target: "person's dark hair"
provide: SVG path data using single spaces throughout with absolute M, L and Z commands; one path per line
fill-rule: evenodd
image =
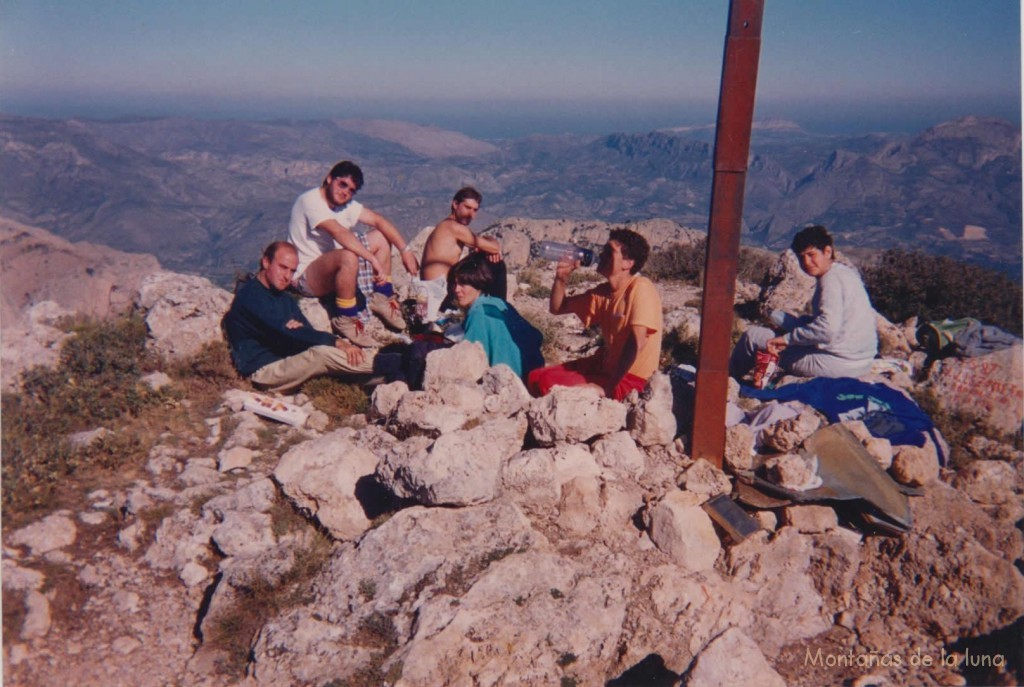
M 833 238 L 824 226 L 820 225 L 813 225 L 805 228 L 799 232 L 793 237 L 791 245 L 792 251 L 798 255 L 809 248 L 815 248 L 822 251 L 827 247 L 834 247 Z
M 483 292 L 488 292 L 494 277 L 492 268 L 485 254 L 478 252 L 469 255 L 458 262 L 449 270 L 448 277 L 449 292 L 453 293 L 454 287 L 459 284 L 471 286 Z
M 609 235 L 609 240 L 616 240 L 622 247 L 623 257 L 633 260 L 634 264 L 630 271 L 631 274 L 636 274 L 644 267 L 650 253 L 650 247 L 646 239 L 640 234 L 632 230 L 626 229 L 613 229 Z
M 363 174 L 360 167 L 356 164 L 348 160 L 344 160 L 334 165 L 324 180 L 323 185 L 329 183 L 331 179 L 337 178 L 350 177 L 358 190 L 362 188 L 364 181 Z
M 266 259 L 268 262 L 272 263 L 278 251 L 285 248 L 297 253 L 296 247 L 292 244 L 286 241 L 275 241 L 268 245 L 265 249 L 261 257 L 261 265 L 262 263 L 262 259 Z
M 482 203 L 482 195 L 473 186 L 465 186 L 457 191 L 453 198 L 453 203 L 458 204 L 467 199 L 471 199 L 477 201 L 477 203 Z

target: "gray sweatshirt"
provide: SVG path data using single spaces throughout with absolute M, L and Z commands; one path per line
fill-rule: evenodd
M 790 345 L 815 347 L 819 350 L 849 360 L 872 360 L 877 352 L 876 316 L 864 286 L 857 272 L 846 265 L 835 262 L 825 274 L 818 279 L 812 302 L 812 314 L 810 319 L 788 333 L 785 338 Z

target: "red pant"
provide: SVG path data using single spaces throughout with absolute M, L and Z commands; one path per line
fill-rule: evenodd
M 605 374 L 599 358 L 591 357 L 568 362 L 564 364 L 538 368 L 528 375 L 528 389 L 536 396 L 547 395 L 554 386 L 579 386 L 589 384 L 596 384 L 602 387 L 608 397 L 621 401 L 634 389 L 641 393 L 646 386 L 647 380 L 627 372 L 620 380 L 614 380 Z

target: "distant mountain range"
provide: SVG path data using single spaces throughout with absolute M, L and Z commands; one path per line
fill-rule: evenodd
M 365 120 L 252 122 L 167 119 L 103 121 L 35 119 L 0 115 L 0 215 L 47 229 L 64 238 L 106 244 L 126 251 L 153 253 L 168 268 L 207 275 L 224 283 L 238 270 L 250 269 L 263 244 L 285 235 L 290 206 L 301 190 L 317 185 L 331 164 L 347 157 L 361 164 L 368 179 L 358 199 L 392 219 L 409 236 L 445 217 L 452 192 L 468 182 L 484 193 L 484 208 L 475 227 L 479 230 L 506 217 L 596 220 L 617 223 L 665 217 L 698 230 L 706 229 L 712 173 L 713 126 L 600 136 L 540 136 L 494 142 L 476 140 L 458 133 L 406 123 Z M 792 234 L 807 223 L 826 223 L 846 249 L 916 248 L 991 266 L 1021 278 L 1021 129 L 1003 121 L 969 117 L 936 126 L 911 138 L 887 135 L 831 136 L 809 134 L 790 122 L 765 122 L 755 126 L 746 194 L 744 242 L 779 250 L 787 245 Z

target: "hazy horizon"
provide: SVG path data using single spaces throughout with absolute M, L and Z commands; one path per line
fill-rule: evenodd
M 565 0 L 559 3 L 445 0 L 424 4 L 393 0 L 361 4 L 332 0 L 303 0 L 289 5 L 231 0 L 216 3 L 182 0 L 172 5 L 130 0 L 98 0 L 83 4 L 5 3 L 0 38 L 5 57 L 0 75 L 0 111 L 26 116 L 103 118 L 182 116 L 204 119 L 298 119 L 367 118 L 402 120 L 454 130 L 487 140 L 536 134 L 633 132 L 714 122 L 728 10 L 725 0 L 649 0 L 629 5 L 603 0 Z M 923 0 L 808 3 L 797 0 L 768 0 L 765 7 L 755 118 L 785 118 L 820 133 L 911 132 L 967 114 L 998 117 L 1020 125 L 1020 6 L 1017 0 Z
M 270 121 L 283 120 L 372 119 L 401 121 L 453 131 L 484 140 L 510 139 L 535 135 L 637 133 L 676 127 L 713 125 L 716 117 L 716 104 L 701 105 L 632 103 L 628 106 L 618 103 L 460 103 L 458 108 L 427 103 L 349 104 L 345 107 L 269 104 L 261 108 L 251 103 L 209 105 L 201 102 L 147 103 L 133 107 L 121 99 L 113 103 L 22 103 L 0 100 L 2 114 L 50 119 L 71 119 L 124 120 L 178 117 L 202 120 Z M 756 108 L 755 121 L 784 120 L 796 123 L 807 132 L 821 134 L 914 133 L 943 122 L 970 115 L 1002 119 L 1020 127 L 1021 119 L 1020 102 L 972 100 L 961 101 L 828 104 L 799 106 L 767 103 Z

